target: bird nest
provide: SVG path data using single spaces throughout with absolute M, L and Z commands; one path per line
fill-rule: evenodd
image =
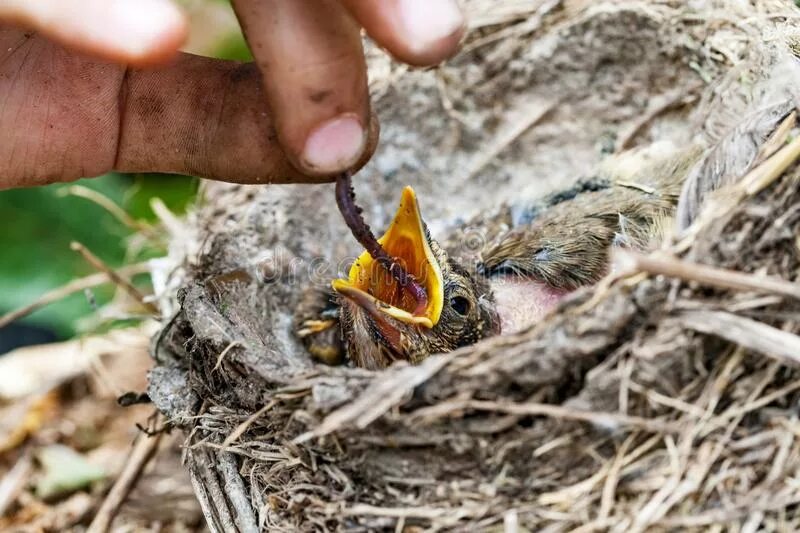
M 153 342 L 157 364 L 150 377 L 150 397 L 173 424 L 186 431 L 185 461 L 212 531 L 385 530 L 666 530 L 738 524 L 748 530 L 800 529 L 798 406 L 800 399 L 800 170 L 791 99 L 767 122 L 730 120 L 781 92 L 769 73 L 780 67 L 781 45 L 767 50 L 752 43 L 783 30 L 774 4 L 754 3 L 747 23 L 732 22 L 727 7 L 695 13 L 679 3 L 604 3 L 585 7 L 578 2 L 506 3 L 511 14 L 474 29 L 465 54 L 439 72 L 404 72 L 378 55 L 373 58 L 373 87 L 384 124 L 384 149 L 361 175 L 359 197 L 369 203 L 368 216 L 386 221 L 382 207 L 407 181 L 415 184 L 433 233 L 463 229 L 465 217 L 526 191 L 531 174 L 556 177 L 553 187 L 590 174 L 602 156 L 605 132 L 612 131 L 612 149 L 666 138 L 676 143 L 701 134 L 712 148 L 693 170 L 680 214 L 695 225 L 653 254 L 616 253 L 611 275 L 594 287 L 576 292 L 536 326 L 427 359 L 417 366 L 398 363 L 383 371 L 315 364 L 292 332 L 306 295 L 338 275 L 354 245 L 337 217 L 331 186 L 264 188 L 211 185 L 191 223 L 190 256 L 182 259 L 176 313 Z M 732 182 L 711 198 L 692 193 Z M 436 201 L 457 191 L 467 198 L 438 205 Z M 425 153 L 437 145 L 444 155 Z

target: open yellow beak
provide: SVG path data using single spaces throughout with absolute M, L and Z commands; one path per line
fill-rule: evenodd
M 390 273 L 371 257 L 366 251 L 360 255 L 350 268 L 348 279 L 337 279 L 332 282 L 333 289 L 373 313 L 383 313 L 405 323 L 431 328 L 438 322 L 443 306 L 444 295 L 443 290 L 444 284 L 441 270 L 428 242 L 415 193 L 411 187 L 406 187 L 403 191 L 399 207 L 391 224 L 386 232 L 378 241 L 389 255 L 397 260 L 425 288 L 428 298 L 428 303 L 423 314 L 419 316 L 412 314 L 416 304 L 414 300 L 397 282 Z

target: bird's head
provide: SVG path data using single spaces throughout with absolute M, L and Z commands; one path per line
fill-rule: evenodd
M 431 236 L 421 216 L 414 190 L 407 186 L 403 192 L 399 208 L 387 231 L 379 240 L 382 247 L 412 275 L 427 292 L 427 305 L 422 313 L 414 314 L 416 303 L 387 270 L 365 251 L 352 264 L 347 279 L 335 279 L 332 284 L 340 305 L 340 322 L 348 356 L 357 366 L 374 369 L 386 367 L 397 359 L 416 363 L 433 353 L 447 352 L 499 331 L 499 323 L 486 280 L 453 261 Z

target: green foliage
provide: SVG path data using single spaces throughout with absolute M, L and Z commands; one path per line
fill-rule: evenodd
M 49 186 L 0 192 L 0 227 L 5 228 L 0 237 L 0 313 L 28 304 L 42 294 L 71 280 L 94 272 L 83 259 L 69 248 L 70 242 L 79 241 L 111 266 L 119 266 L 138 258 L 127 257 L 127 241 L 133 232 L 99 206 L 88 200 L 63 194 L 69 183 Z M 101 193 L 120 205 L 136 219 L 155 220 L 149 205 L 151 197 L 158 196 L 174 211 L 182 212 L 195 193 L 196 183 L 193 179 L 177 176 L 153 175 L 126 176 L 118 174 L 109 174 L 99 178 L 82 180 L 77 183 Z M 90 300 L 85 294 L 76 294 L 31 315 L 26 321 L 49 327 L 64 337 L 75 333 L 75 320 L 93 311 Z M 92 297 L 99 306 L 112 295 L 109 286 L 92 290 Z M 159 251 L 147 250 L 147 255 L 155 255 Z
M 35 487 L 37 498 L 50 499 L 71 494 L 79 490 L 87 488 L 92 484 L 105 478 L 107 474 L 102 468 L 90 462 L 82 455 L 68 447 L 60 444 L 52 444 L 38 450 L 38 457 L 44 471 L 42 476 L 38 478 Z
M 133 232 L 101 207 L 86 199 L 63 194 L 72 183 L 0 192 L 0 276 L 0 314 L 32 302 L 44 293 L 77 278 L 95 272 L 78 254 L 70 250 L 70 243 L 77 240 L 111 266 L 115 267 L 162 254 L 163 250 L 146 249 L 137 251 L 135 257 L 129 250 L 129 239 Z M 198 180 L 188 177 L 151 174 L 133 176 L 112 173 L 98 178 L 81 180 L 76 183 L 101 193 L 119 205 L 136 220 L 154 221 L 155 217 L 150 207 L 150 199 L 158 196 L 173 212 L 181 213 L 195 196 Z M 112 296 L 112 288 L 105 286 L 93 290 L 90 295 L 76 294 L 31 315 L 24 321 L 48 327 L 66 338 L 75 333 L 78 320 L 93 312 L 92 301 L 100 306 Z M 218 58 L 250 61 L 252 57 L 240 31 L 233 31 L 212 54 Z M 187 0 L 177 0 L 188 8 L 196 4 Z M 229 0 L 206 0 L 229 4 Z M 136 282 L 140 283 L 145 276 L 138 276 Z M 123 322 L 104 326 L 113 327 Z
M 240 32 L 229 36 L 224 42 L 220 43 L 219 47 L 214 56 L 223 59 L 228 59 L 242 61 L 253 61 L 253 56 L 242 34 Z

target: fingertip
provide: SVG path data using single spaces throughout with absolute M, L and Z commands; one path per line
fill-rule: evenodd
M 296 157 L 287 154 L 287 158 L 304 179 L 299 180 L 311 183 L 321 183 L 333 181 L 337 174 L 346 171 L 357 171 L 369 162 L 377 147 L 380 133 L 380 125 L 375 114 L 370 114 L 365 128 L 361 127 L 362 122 L 356 114 L 346 114 L 324 122 L 311 132 L 303 151 Z
M 366 70 L 359 27 L 339 0 L 314 0 L 315 9 L 309 9 L 307 2 L 276 0 L 235 0 L 234 4 L 246 37 L 262 73 L 266 98 L 274 117 L 276 134 L 285 155 L 296 170 L 314 181 L 327 181 L 334 175 L 355 167 L 361 160 L 368 145 L 369 99 Z
M 416 0 L 397 0 L 398 37 L 402 46 L 393 51 L 398 58 L 410 64 L 418 66 L 428 66 L 441 62 L 454 54 L 465 32 L 466 21 L 457 3 L 453 0 L 432 0 L 428 2 L 420 2 Z
M 414 67 L 431 67 L 439 64 L 455 55 L 458 51 L 465 32 L 467 28 L 463 27 L 451 34 L 423 48 L 414 48 L 402 46 L 397 46 L 387 50 L 399 61 Z
M 359 22 L 373 39 L 399 60 L 410 65 L 422 67 L 435 65 L 455 54 L 466 31 L 466 19 L 455 0 L 394 0 L 382 2 L 375 2 L 371 0 L 340 0 L 345 4 L 350 12 Z
M 347 113 L 325 121 L 312 130 L 307 137 L 300 159 L 301 170 L 315 174 L 323 174 L 328 175 L 346 170 L 354 165 L 361 157 L 366 147 L 367 135 L 358 117 L 352 113 Z
M 164 62 L 174 57 L 188 36 L 188 24 L 182 10 L 170 1 L 164 0 L 141 0 L 134 2 L 130 0 L 116 0 L 109 5 L 108 18 L 108 28 L 114 30 L 98 36 L 98 42 L 116 59 L 138 66 L 152 65 Z
M 104 59 L 141 66 L 165 62 L 176 54 L 188 35 L 188 25 L 182 10 L 169 0 L 38 0 L 34 1 L 16 1 L 0 7 L 0 19 L 29 28 L 62 45 Z

